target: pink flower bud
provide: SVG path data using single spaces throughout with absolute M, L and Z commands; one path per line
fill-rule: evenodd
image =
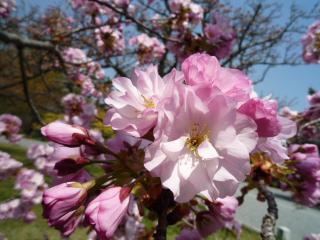
M 130 188 L 112 187 L 103 192 L 89 204 L 85 212 L 90 224 L 93 225 L 98 235 L 100 240 L 105 240 L 110 238 L 116 230 L 118 226 L 121 222 L 127 211 L 129 205 L 130 195 Z
M 59 230 L 60 230 L 63 236 L 69 236 L 75 229 L 81 220 L 82 214 L 84 212 L 84 208 L 83 204 L 87 196 L 87 190 L 92 186 L 90 182 L 83 184 L 76 182 L 67 182 L 53 187 L 46 190 L 43 195 L 43 199 L 44 217 L 48 219 L 49 225 L 54 227 Z
M 42 135 L 46 136 L 49 140 L 66 146 L 75 147 L 81 145 L 86 139 L 90 139 L 86 129 L 85 129 L 79 126 L 75 126 L 64 123 L 60 121 L 55 121 L 41 128 L 41 131 Z

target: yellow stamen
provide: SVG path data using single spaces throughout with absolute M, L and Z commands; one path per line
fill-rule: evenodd
M 146 98 L 146 97 L 142 95 L 142 97 L 144 101 L 144 106 L 147 108 L 155 108 L 156 106 L 156 105 L 152 99 L 153 98 Z
M 186 143 L 187 148 L 197 157 L 199 158 L 198 148 L 208 137 L 208 132 L 205 127 L 204 130 L 201 131 L 200 126 L 198 123 L 194 123 L 192 126 L 190 136 L 187 138 Z

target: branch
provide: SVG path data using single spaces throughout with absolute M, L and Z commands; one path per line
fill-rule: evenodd
M 269 191 L 266 187 L 263 183 L 259 183 L 259 189 L 260 193 L 264 196 L 266 200 L 268 205 L 267 212 L 268 212 L 263 218 L 261 228 L 261 236 L 262 240 L 276 240 L 275 228 L 277 217 L 278 219 L 278 211 L 276 202 L 273 193 Z
M 123 11 L 117 8 L 111 4 L 107 2 L 104 2 L 100 0 L 88 0 L 91 2 L 95 2 L 103 6 L 105 6 L 109 8 L 115 12 L 125 17 L 135 23 L 137 26 L 142 28 L 149 32 L 149 33 L 153 34 L 157 36 L 163 40 L 171 41 L 172 42 L 179 43 L 181 42 L 177 39 L 169 38 L 164 36 L 158 32 L 147 26 L 142 22 L 131 16 L 127 11 Z
M 43 125 L 45 125 L 45 124 L 41 117 L 32 100 L 29 92 L 28 81 L 26 74 L 24 62 L 23 48 L 20 46 L 18 47 L 17 47 L 19 59 L 20 68 L 24 94 L 26 98 L 28 104 L 33 114 L 37 120 L 37 121 Z

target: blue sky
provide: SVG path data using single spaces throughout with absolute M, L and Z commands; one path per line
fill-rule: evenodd
M 294 100 L 293 108 L 300 111 L 307 107 L 308 103 L 306 97 L 309 86 L 320 91 L 320 64 L 308 64 L 310 65 L 292 66 L 281 66 L 270 69 L 263 82 L 255 86 L 256 91 L 260 94 L 266 95 L 270 94 L 274 97 L 281 99 L 285 99 L 289 101 Z M 33 5 L 38 5 L 42 8 L 52 5 L 57 5 L 67 0 L 27 0 L 26 3 Z M 296 1 L 301 9 L 310 9 L 318 0 L 307 0 L 305 1 Z M 281 10 L 283 14 L 283 21 L 288 14 L 288 10 L 289 6 L 292 1 L 283 0 L 282 3 L 284 4 Z M 232 0 L 236 4 L 245 4 L 245 0 L 237 1 L 239 0 Z M 258 76 L 260 71 L 258 68 L 253 76 L 251 76 L 254 81 L 254 75 L 257 74 Z M 301 46 L 300 44 L 296 46 L 297 50 L 301 52 Z M 269 2 L 273 2 L 275 0 L 266 0 Z M 20 1 L 22 0 L 18 0 L 18 6 Z M 310 24 L 313 22 L 309 22 L 306 24 Z

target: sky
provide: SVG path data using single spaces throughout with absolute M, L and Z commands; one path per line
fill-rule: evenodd
M 272 95 L 273 97 L 293 103 L 291 107 L 296 110 L 301 111 L 309 106 L 306 96 L 310 87 L 320 91 L 320 64 L 307 64 L 309 65 L 293 66 L 279 66 L 271 69 L 266 76 L 263 82 L 255 85 L 256 92 L 260 95 Z M 61 0 L 26 0 L 26 2 L 31 5 L 38 5 L 43 9 L 51 5 L 56 5 L 62 2 Z M 318 0 L 306 0 L 304 1 L 295 1 L 299 6 L 299 8 L 306 10 L 311 8 Z M 289 12 L 289 6 L 292 1 L 288 0 L 282 0 L 283 9 L 281 9 L 284 22 Z M 230 2 L 237 5 L 246 3 L 246 0 L 231 0 Z M 250 76 L 254 81 L 255 76 L 259 76 L 261 74 L 261 70 L 257 69 L 254 75 Z M 301 45 L 297 45 L 297 51 L 301 51 Z M 274 0 L 264 0 L 269 2 L 276 1 Z M 21 0 L 17 0 L 18 6 Z M 307 22 L 308 25 L 313 22 Z

